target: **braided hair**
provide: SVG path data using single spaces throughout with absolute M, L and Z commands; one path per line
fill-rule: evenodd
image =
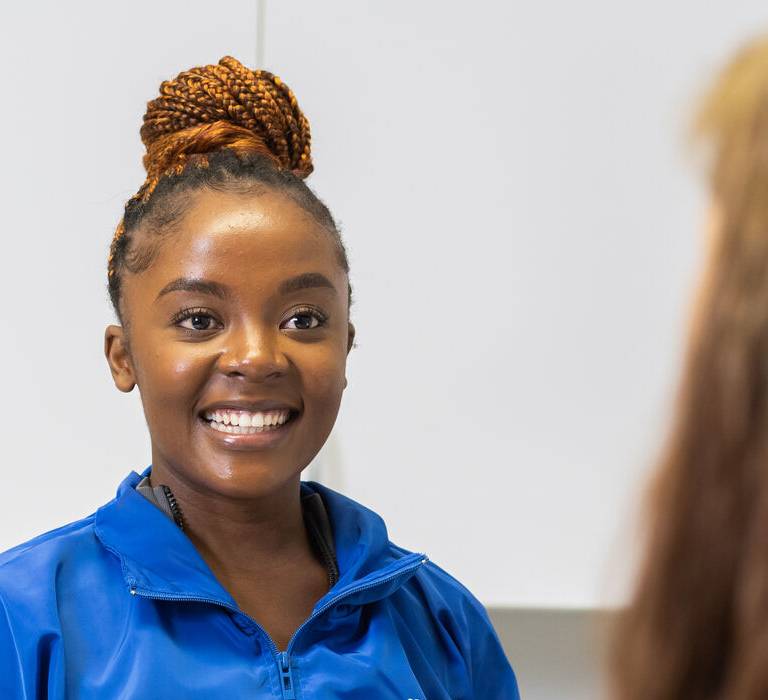
M 135 273 L 148 269 L 157 251 L 157 238 L 168 226 L 182 215 L 190 193 L 205 187 L 220 190 L 246 192 L 269 190 L 282 193 L 308 212 L 335 240 L 338 260 L 345 272 L 349 272 L 347 255 L 337 226 L 329 210 L 303 180 L 313 171 L 309 123 L 299 107 L 295 95 L 279 77 L 262 70 L 251 70 L 228 55 L 216 64 L 193 68 L 160 85 L 160 96 L 148 102 L 140 133 L 146 152 L 143 159 L 147 179 L 126 204 L 124 214 L 115 231 L 108 258 L 108 292 L 117 317 L 121 320 L 121 273 L 125 270 Z M 131 245 L 133 232 L 143 223 L 151 230 L 154 238 L 140 246 Z

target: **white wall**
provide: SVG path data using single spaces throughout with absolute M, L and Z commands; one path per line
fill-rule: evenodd
M 702 203 L 694 169 L 684 156 L 684 122 L 703 82 L 729 50 L 768 21 L 765 3 L 616 2 L 544 3 L 406 1 L 317 3 L 303 0 L 268 3 L 266 59 L 297 91 L 313 126 L 316 170 L 312 182 L 342 220 L 352 260 L 359 348 L 353 353 L 350 384 L 338 432 L 346 491 L 385 514 L 394 538 L 410 548 L 424 549 L 493 606 L 591 607 L 614 603 L 622 595 L 621 575 L 611 573 L 614 561 L 626 566 L 627 517 L 667 421 L 671 382 L 677 367 L 687 294 L 697 265 Z
M 704 77 L 742 38 L 768 23 L 763 3 L 622 3 L 404 2 L 278 0 L 267 4 L 265 62 L 294 88 L 313 125 L 316 170 L 311 182 L 341 220 L 352 258 L 359 346 L 351 358 L 350 383 L 339 425 L 322 465 L 327 481 L 383 513 L 397 542 L 428 553 L 493 605 L 588 607 L 614 602 L 620 594 L 606 586 L 633 495 L 656 448 L 679 352 L 685 298 L 696 267 L 701 200 L 681 147 L 682 120 Z M 4 333 L 0 353 L 5 385 L 0 420 L 5 458 L 0 467 L 0 549 L 87 513 L 109 498 L 125 472 L 148 464 L 148 443 L 137 394 L 125 396 L 113 389 L 102 353 L 103 327 L 112 320 L 106 301 L 104 260 L 123 204 L 141 182 L 139 127 L 143 109 L 162 79 L 229 53 L 252 65 L 256 57 L 256 3 L 237 0 L 220 2 L 132 0 L 131 5 L 91 2 L 4 3 L 0 7 L 0 55 L 4 70 L 2 188 Z
M 255 4 L 247 0 L 224 0 L 213 7 L 206 0 L 133 0 L 129 3 L 87 1 L 47 2 L 0 3 L 0 65 L 4 66 L 0 130 L 3 137 L 0 173 L 2 265 L 0 280 L 3 314 L 0 366 L 3 370 L 3 399 L 0 403 L 0 436 L 4 446 L 0 472 L 0 550 L 40 532 L 88 514 L 113 496 L 118 482 L 131 470 L 147 466 L 151 455 L 138 394 L 122 395 L 113 386 L 102 351 L 104 327 L 113 321 L 106 291 L 106 260 L 111 239 L 125 202 L 143 181 L 139 128 L 147 101 L 155 96 L 160 82 L 187 67 L 216 61 L 228 52 L 254 62 Z

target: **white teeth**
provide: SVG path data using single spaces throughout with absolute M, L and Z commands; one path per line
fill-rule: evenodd
M 274 429 L 283 424 L 288 420 L 290 413 L 288 409 L 259 412 L 249 412 L 224 409 L 206 413 L 205 417 L 213 428 L 223 432 L 234 434 L 250 434 Z

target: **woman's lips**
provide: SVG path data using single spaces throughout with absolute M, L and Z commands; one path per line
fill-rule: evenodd
M 198 418 L 203 424 L 207 435 L 224 447 L 232 449 L 261 449 L 271 447 L 283 440 L 292 429 L 299 416 L 297 411 L 287 411 L 287 416 L 279 418 L 284 422 L 272 425 L 264 424 L 263 420 L 254 420 L 252 425 L 248 425 L 248 421 L 244 421 L 246 425 L 233 425 L 220 420 L 211 420 L 202 415 Z
M 252 433 L 261 430 L 279 426 L 287 422 L 292 412 L 287 406 L 268 410 L 251 411 L 226 408 L 201 412 L 203 417 L 207 420 L 214 429 L 218 429 L 224 432 L 234 434 Z

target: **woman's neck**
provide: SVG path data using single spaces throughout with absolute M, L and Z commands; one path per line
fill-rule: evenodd
M 171 489 L 183 515 L 184 531 L 214 572 L 225 578 L 262 575 L 267 571 L 272 575 L 285 567 L 293 567 L 297 561 L 304 561 L 308 557 L 314 557 L 304 523 L 300 497 L 299 476 L 276 491 L 254 499 L 235 499 L 196 487 L 179 478 L 171 470 L 153 467 L 150 479 L 152 486 L 166 485 Z

